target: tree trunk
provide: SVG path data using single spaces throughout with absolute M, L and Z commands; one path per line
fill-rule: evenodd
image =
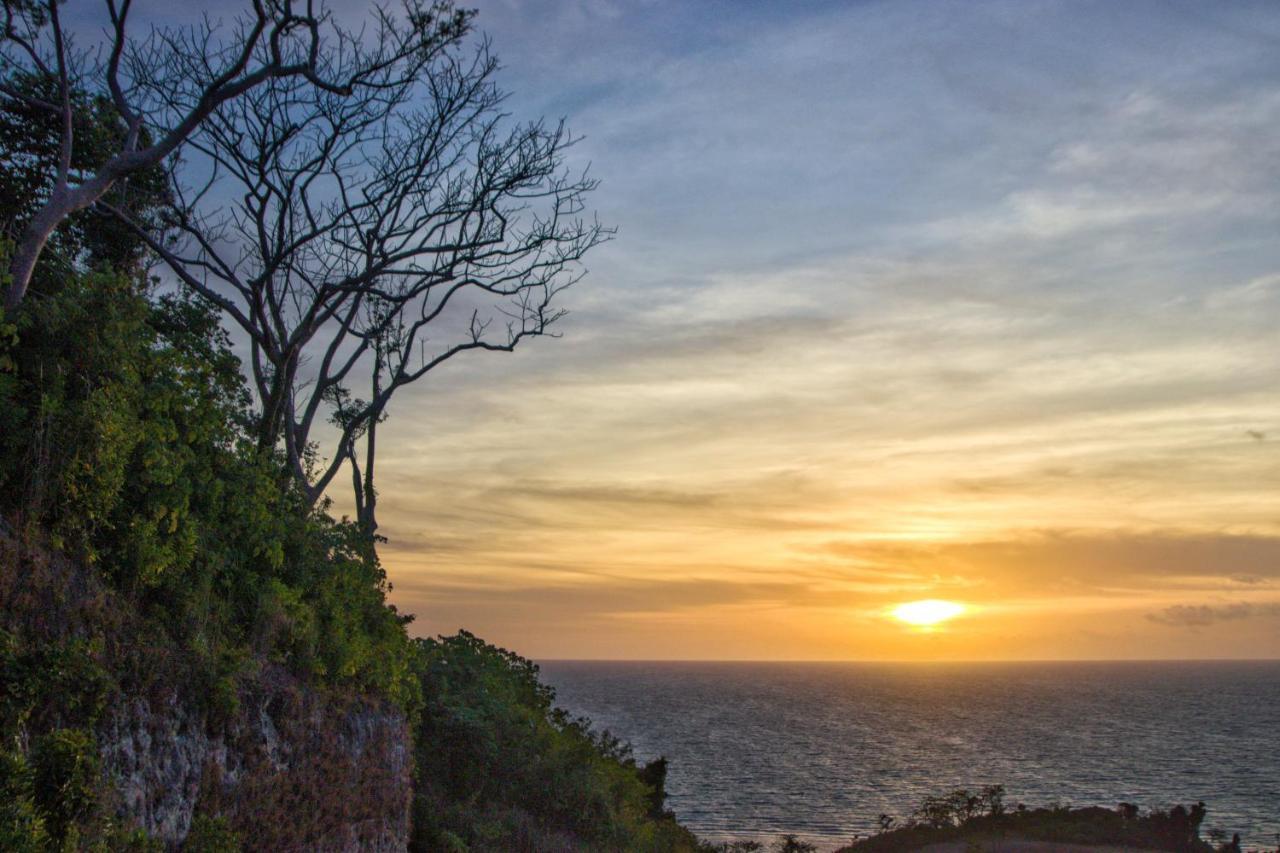
M 374 484 L 374 471 L 376 447 L 376 433 L 380 411 L 374 406 L 367 429 L 366 440 L 366 462 L 364 474 L 364 510 L 359 520 L 368 534 L 374 534 L 377 528 L 376 515 L 376 492 Z M 382 347 L 380 342 L 375 348 L 375 361 L 373 373 L 372 400 L 377 401 L 380 394 L 380 376 L 382 365 Z
M 47 242 L 60 222 L 75 209 L 66 193 L 56 191 L 30 222 L 16 246 L 10 265 L 11 283 L 5 296 L 4 307 L 10 311 L 16 309 L 23 301 L 33 275 L 35 266 Z

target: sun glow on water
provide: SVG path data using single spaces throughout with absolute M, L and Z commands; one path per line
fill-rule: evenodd
M 965 605 L 955 602 L 933 599 L 902 603 L 891 610 L 891 616 L 901 621 L 914 626 L 933 626 L 963 614 L 966 610 Z

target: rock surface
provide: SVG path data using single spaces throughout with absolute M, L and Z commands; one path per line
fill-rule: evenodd
M 211 727 L 208 716 L 173 694 L 156 699 L 131 697 L 108 709 L 98 735 L 105 769 L 118 798 L 119 814 L 173 847 L 187 836 L 196 812 L 220 816 L 256 849 L 396 851 L 407 849 L 411 766 L 408 731 L 399 713 L 363 700 L 325 696 L 274 672 L 229 720 Z

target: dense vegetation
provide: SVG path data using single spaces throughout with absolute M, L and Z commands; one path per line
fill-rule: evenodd
M 96 726 L 112 695 L 144 693 L 157 679 L 178 679 L 219 718 L 234 711 L 242 677 L 269 661 L 320 687 L 387 698 L 415 722 L 418 777 L 413 838 L 418 849 L 692 849 L 696 842 L 662 811 L 662 765 L 638 768 L 624 745 L 560 711 L 531 663 L 469 635 L 413 642 L 405 630 L 406 619 L 385 603 L 386 581 L 370 535 L 298 500 L 278 460 L 249 441 L 250 413 L 236 358 L 214 314 L 197 302 L 154 292 L 140 275 L 99 268 L 42 275 L 34 297 L 0 325 L 0 498 L 7 540 L 68 557 L 89 570 L 112 601 L 100 620 L 63 621 L 54 600 L 25 608 L 36 615 L 0 634 L 3 688 L 0 724 L 0 846 L 5 849 L 146 848 L 147 840 L 112 818 L 95 748 Z M 36 571 L 10 549 L 0 565 L 7 590 L 32 589 Z M 197 824 L 192 845 L 229 844 L 211 814 Z M 138 614 L 128 625 L 113 624 L 107 611 Z M 174 666 L 156 665 L 161 650 Z
M 881 833 L 847 846 L 841 853 L 885 853 L 917 849 L 932 844 L 957 841 L 975 847 L 1004 838 L 1070 844 L 1110 845 L 1183 853 L 1239 853 L 1239 839 L 1226 840 L 1224 832 L 1212 832 L 1217 845 L 1201 840 L 1200 833 L 1207 811 L 1204 803 L 1144 812 L 1132 804 L 1122 804 L 1114 810 L 1097 807 L 1075 808 L 1059 805 L 1032 809 L 1020 804 L 1010 810 L 1005 808 L 1003 787 L 996 785 L 973 792 L 961 788 L 945 795 L 927 797 L 912 815 L 901 822 L 887 814 L 880 817 Z
M 695 850 L 697 841 L 664 811 L 665 762 L 660 759 L 638 769 L 627 745 L 607 734 L 594 732 L 587 721 L 553 707 L 554 691 L 539 681 L 537 667 L 514 653 L 488 645 L 466 631 L 452 637 L 417 641 L 424 703 L 416 746 L 420 771 L 414 809 L 414 843 L 421 850 Z
M 64 277 L 6 322 L 0 390 L 0 507 L 16 529 L 95 567 L 107 584 L 139 603 L 156 627 L 215 665 L 252 652 L 270 656 L 336 684 L 383 693 L 408 706 L 414 691 L 400 617 L 383 604 L 385 581 L 370 542 L 349 525 L 304 508 L 274 471 L 272 457 L 259 454 L 246 438 L 247 407 L 236 360 L 214 316 L 200 304 L 174 297 L 150 298 L 134 278 L 102 271 Z

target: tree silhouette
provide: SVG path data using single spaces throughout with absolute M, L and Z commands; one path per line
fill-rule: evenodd
M 130 32 L 131 0 L 104 0 L 109 29 L 101 49 L 79 49 L 61 21 L 61 0 L 3 0 L 3 28 L 0 32 L 0 111 L 40 115 L 58 126 L 56 155 L 47 160 L 30 214 L 14 224 L 17 241 L 10 264 L 11 281 L 4 304 L 11 309 L 23 302 L 37 262 L 56 229 L 74 214 L 100 202 L 120 182 L 163 163 L 217 110 L 270 81 L 289 81 L 341 97 L 367 93 L 370 86 L 385 85 L 389 68 L 413 78 L 438 48 L 464 30 L 469 16 L 444 3 L 428 6 L 409 0 L 401 19 L 378 7 L 369 36 L 342 28 L 317 0 L 254 0 L 226 31 L 207 18 L 196 27 L 151 30 L 139 39 Z M 79 131 L 78 108 L 84 98 L 109 103 L 116 132 L 109 147 L 90 163 L 83 155 L 86 142 Z
M 511 351 L 526 338 L 547 334 L 562 314 L 554 298 L 581 276 L 580 259 L 611 232 L 584 215 L 585 197 L 597 184 L 584 173 L 566 172 L 562 158 L 574 141 L 562 124 L 511 124 L 502 108 L 505 96 L 492 79 L 498 67 L 486 40 L 467 50 L 465 22 L 415 55 L 376 69 L 355 93 L 317 86 L 304 76 L 274 78 L 213 110 L 188 139 L 188 157 L 173 163 L 167 238 L 138 224 L 137 231 L 190 289 L 220 308 L 248 339 L 250 376 L 259 402 L 258 443 L 264 451 L 279 448 L 305 497 L 315 503 L 344 466 L 349 467 L 358 520 L 370 531 L 377 529 L 375 471 L 377 429 L 394 394 L 464 351 Z

